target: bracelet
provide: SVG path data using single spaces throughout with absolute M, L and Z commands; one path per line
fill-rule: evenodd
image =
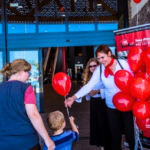
M 74 102 L 77 98 L 74 94 L 73 96 Z

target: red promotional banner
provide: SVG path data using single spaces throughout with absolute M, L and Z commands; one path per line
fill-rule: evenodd
M 127 51 L 131 49 L 133 47 L 137 47 L 137 46 L 142 48 L 143 49 L 148 49 L 146 48 L 150 47 L 150 24 L 145 24 L 147 25 L 144 25 L 128 28 L 120 30 L 114 31 L 116 44 L 117 51 Z

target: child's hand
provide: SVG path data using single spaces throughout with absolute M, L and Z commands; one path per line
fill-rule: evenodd
M 70 116 L 69 118 L 72 129 L 72 131 L 77 132 L 79 135 L 79 132 L 76 125 L 75 125 L 74 121 L 74 117 Z
M 70 123 L 74 123 L 74 117 L 72 116 L 69 117 Z

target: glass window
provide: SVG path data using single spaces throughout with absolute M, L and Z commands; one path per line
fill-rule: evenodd
M 93 31 L 95 30 L 94 19 L 94 5 L 93 1 L 89 0 L 76 0 L 72 1 L 68 1 L 67 3 L 68 9 L 68 14 L 69 30 L 70 32 L 83 31 Z
M 2 11 L 1 4 L 1 0 L 0 1 L 0 34 L 2 34 Z
M 2 23 L 0 21 L 0 34 L 2 34 Z
M 35 0 L 6 0 L 7 10 L 7 14 L 8 28 L 8 32 L 9 34 L 22 33 L 34 33 L 36 32 L 35 21 Z
M 8 24 L 8 32 L 9 34 L 18 33 L 35 33 L 35 25 L 31 24 Z
M 115 23 L 99 23 L 98 26 L 98 30 L 102 31 L 107 30 L 117 30 L 118 28 L 118 22 L 113 22 Z
M 82 24 L 83 23 L 79 24 L 75 23 L 76 24 L 69 24 L 69 31 L 72 32 L 85 31 L 94 31 L 95 29 L 95 25 L 91 23 L 87 24 L 86 23 Z
M 36 97 L 37 107 L 40 112 L 41 110 L 41 100 L 42 102 L 41 95 L 42 91 L 43 93 L 43 87 L 41 90 L 40 83 L 40 79 L 41 77 L 39 69 L 39 50 L 33 50 L 27 51 L 27 50 L 25 51 L 9 51 L 9 59 L 10 57 L 9 61 L 11 62 L 16 59 L 24 59 L 31 64 L 31 72 L 32 74 L 27 81 L 27 83 L 31 85 L 33 87 Z
M 39 24 L 39 31 L 40 33 L 45 32 L 45 33 L 50 32 L 65 32 L 66 31 L 65 27 L 66 29 L 65 24 Z
M 40 92 L 39 91 L 39 72 L 38 57 L 38 51 L 10 51 L 10 62 L 14 61 L 13 60 L 21 58 L 27 60 L 31 65 L 31 71 L 32 75 L 30 77 L 27 82 L 31 84 L 33 87 L 36 93 Z
M 66 31 L 65 18 L 66 17 L 65 12 L 65 0 L 38 0 L 38 13 L 39 27 L 39 31 L 40 33 L 53 32 L 64 32 Z
M 0 51 L 0 71 L 2 69 L 3 65 L 3 53 L 4 52 Z M 4 82 L 3 81 L 3 77 L 1 73 L 0 75 L 0 83 Z

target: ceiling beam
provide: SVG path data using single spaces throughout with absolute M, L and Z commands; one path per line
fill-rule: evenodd
M 59 0 L 55 0 L 55 1 L 57 4 L 60 10 L 61 7 L 64 7 L 60 1 Z
M 43 0 L 40 4 L 38 0 L 38 10 L 41 11 L 42 7 L 50 3 L 52 0 Z
M 31 21 L 35 21 L 35 17 L 33 16 L 19 16 L 21 15 L 17 16 L 9 16 L 8 14 L 7 19 L 9 21 L 19 21 L 26 22 Z
M 69 16 L 68 21 L 93 21 L 94 23 L 94 17 L 70 17 Z M 101 17 L 97 17 L 97 21 L 105 21 L 114 20 L 118 20 L 118 16 L 103 16 Z
M 93 6 L 93 2 L 94 4 L 93 0 L 89 0 L 89 7 L 90 5 L 89 11 L 93 12 L 94 11 Z M 85 7 L 86 7 L 86 6 L 85 5 Z
M 116 15 L 118 13 L 116 11 L 111 8 L 111 7 L 101 0 L 97 0 L 99 4 L 100 3 L 101 3 L 103 8 L 104 8 L 108 11 L 113 15 Z
M 25 16 L 27 17 L 23 16 L 25 17 L 19 16 L 15 16 L 11 17 L 13 16 L 8 16 L 8 21 L 13 21 L 11 22 L 15 21 L 19 21 L 26 22 L 30 21 L 34 22 L 35 21 L 35 17 L 33 16 Z M 56 17 L 58 18 L 54 17 L 39 17 L 39 23 L 40 21 L 43 22 L 41 21 L 45 22 L 56 21 L 60 21 L 65 22 L 65 18 L 63 17 Z M 70 17 L 69 16 L 68 21 L 93 21 L 94 23 L 94 17 Z M 114 20 L 118 20 L 118 16 L 103 16 L 101 17 L 97 17 L 97 21 L 105 21 Z

